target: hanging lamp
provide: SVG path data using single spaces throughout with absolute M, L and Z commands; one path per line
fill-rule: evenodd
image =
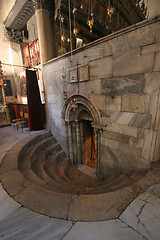
M 74 4 L 73 13 L 74 21 L 74 25 L 73 32 L 76 37 L 79 31 L 77 26 L 76 25 L 76 16 L 77 8 L 75 6 L 75 1 Z
M 64 20 L 64 17 L 62 16 L 60 17 L 61 25 L 61 41 L 64 42 L 66 38 L 65 37 L 63 24 Z
M 87 22 L 87 24 L 90 28 L 90 33 L 92 33 L 92 29 L 94 24 L 93 9 L 92 4 L 92 0 L 90 0 L 89 9 L 89 14 Z
M 71 109 L 75 112 L 78 107 L 77 101 L 74 97 L 72 100 L 71 107 Z
M 107 12 L 109 16 L 110 20 L 111 23 L 111 18 L 115 11 L 115 7 L 110 4 L 110 0 L 109 0 L 109 4 L 107 8 Z

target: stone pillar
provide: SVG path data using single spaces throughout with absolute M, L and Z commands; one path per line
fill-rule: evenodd
M 76 129 L 76 124 L 74 120 L 72 123 L 72 134 L 73 140 L 72 144 L 73 150 L 73 163 L 76 164 L 77 164 L 77 144 Z
M 68 157 L 70 158 L 69 144 L 69 138 L 68 127 L 69 123 L 67 122 L 65 122 L 65 130 L 66 138 L 66 142 Z
M 71 163 L 73 163 L 73 152 L 72 139 L 71 125 L 70 121 L 68 124 L 68 132 L 69 146 L 69 156 L 71 160 Z
M 80 134 L 79 123 L 80 122 L 76 121 L 76 131 L 77 145 L 77 163 L 80 164 L 81 164 L 80 151 Z
M 102 138 L 101 134 L 102 136 L 101 131 L 101 129 L 99 129 L 94 126 L 93 129 L 94 127 L 95 135 L 95 157 L 96 171 L 96 175 L 99 180 L 101 177 L 101 165 L 100 161 L 101 155 L 100 157 L 101 153 L 101 136 Z
M 41 1 L 37 1 L 36 12 L 35 11 L 37 24 L 38 35 L 40 47 L 41 62 L 42 64 L 46 62 L 54 57 L 53 50 L 53 40 L 52 42 L 53 36 L 52 32 L 53 30 L 51 26 L 50 11 L 50 5 L 49 0 L 44 0 L 46 1 L 39 0 Z
M 83 156 L 84 148 L 83 150 L 84 138 L 83 125 L 82 121 L 81 123 L 80 121 L 80 163 L 83 164 L 84 162 L 83 163 L 84 158 L 83 160 Z

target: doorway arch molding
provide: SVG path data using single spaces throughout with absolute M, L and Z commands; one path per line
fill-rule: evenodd
M 76 103 L 79 105 L 83 105 L 85 110 L 88 110 L 92 117 L 93 123 L 96 125 L 101 125 L 101 116 L 99 111 L 97 107 L 87 98 L 81 95 L 77 95 L 72 95 L 66 102 L 63 108 L 62 113 L 62 117 L 65 121 L 66 122 L 70 121 L 70 113 L 72 109 L 71 106 L 73 98 L 74 99 L 76 99 Z M 77 108 L 76 112 L 74 121 L 78 120 L 78 116 L 80 112 Z M 81 111 L 83 110 L 81 109 L 80 109 Z
M 66 127 L 66 133 L 67 141 L 68 155 L 71 161 L 71 163 L 76 164 L 83 164 L 82 141 L 83 137 L 83 133 L 82 124 L 81 122 L 82 118 L 80 117 L 82 112 L 87 112 L 90 117 L 88 120 L 90 120 L 95 133 L 95 172 L 98 178 L 100 178 L 100 162 L 101 144 L 102 134 L 101 129 L 103 129 L 99 126 L 102 126 L 100 113 L 96 106 L 87 98 L 81 95 L 76 94 L 71 96 L 70 97 L 66 102 L 63 108 L 62 113 L 62 118 L 64 119 Z M 78 106 L 74 112 L 71 105 L 73 103 L 73 99 L 75 99 Z

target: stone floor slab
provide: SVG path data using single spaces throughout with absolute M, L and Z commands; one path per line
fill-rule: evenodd
M 71 195 L 52 192 L 45 189 L 37 186 L 37 185 L 30 183 L 24 190 L 14 197 L 15 200 L 19 202 L 24 206 L 39 213 L 40 213 L 53 217 L 65 219 L 68 219 L 68 213 L 71 200 Z
M 21 205 L 12 199 L 4 190 L 1 184 L 0 185 L 0 221 L 9 215 L 14 211 L 20 207 Z
M 28 239 L 37 240 L 61 240 L 71 227 L 72 227 L 73 223 L 69 221 L 61 220 L 53 218 L 52 219 L 46 216 L 41 215 L 33 212 L 30 210 L 21 207 L 11 214 L 7 218 L 3 219 L 3 224 L 1 221 L 0 224 L 0 239 L 5 240 L 9 239 L 12 240 L 14 239 L 19 240 L 30 240 Z
M 159 240 L 160 238 L 160 198 L 152 193 L 150 187 L 150 189 L 142 194 L 130 204 L 120 217 L 121 220 L 127 224 L 140 233 L 149 240 Z M 152 189 L 153 193 L 155 189 L 159 190 L 160 184 L 158 184 Z
M 92 223 L 84 223 L 80 222 L 75 224 L 69 232 L 64 238 L 63 240 L 89 240 L 144 240 L 145 238 L 143 237 L 135 231 L 127 226 L 127 225 L 123 223 L 119 220 L 113 220 L 109 221 L 100 222 Z

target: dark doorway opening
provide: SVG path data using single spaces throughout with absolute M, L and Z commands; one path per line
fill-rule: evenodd
M 90 121 L 84 120 L 83 123 L 84 134 L 83 151 L 84 152 L 83 156 L 84 160 L 83 158 L 83 164 L 84 164 L 90 167 L 95 168 L 95 133 Z

